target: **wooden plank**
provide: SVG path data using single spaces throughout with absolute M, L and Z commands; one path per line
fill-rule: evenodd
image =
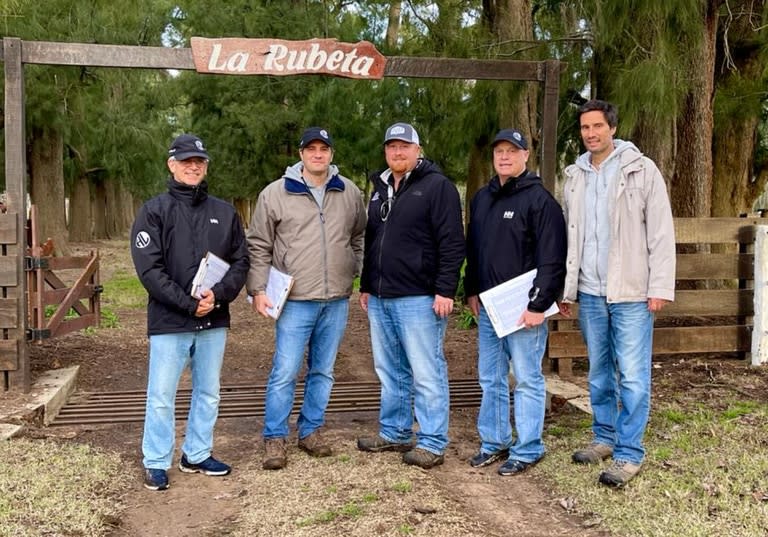
M 18 350 L 19 346 L 17 340 L 13 339 L 0 339 L 0 371 L 17 371 L 18 367 Z
M 559 90 L 560 62 L 548 59 L 545 63 L 545 71 L 541 144 L 542 145 L 540 170 L 544 186 L 555 196 L 556 190 L 557 134 Z
M 16 255 L 9 255 L 5 256 L 0 256 L 0 287 L 14 287 L 19 284 L 17 270 L 18 261 Z
M 44 291 L 42 299 L 44 305 L 56 305 L 61 303 L 64 299 L 69 291 L 69 288 L 65 287 Z M 94 286 L 89 284 L 84 287 L 76 296 L 76 300 L 90 299 L 94 294 Z M 37 293 L 29 292 L 31 297 L 37 298 Z M 75 303 L 75 308 L 77 303 Z
M 385 77 L 434 78 L 474 80 L 519 80 L 544 81 L 546 74 L 545 63 L 532 61 L 494 60 L 440 58 L 388 57 L 384 73 Z
M 675 301 L 666 305 L 656 316 L 660 317 L 711 316 L 750 316 L 754 314 L 753 289 L 718 289 L 716 290 L 678 290 L 675 294 Z
M 17 328 L 8 330 L 7 337 L 14 340 L 14 369 L 7 374 L 8 387 L 13 391 L 29 392 L 31 385 L 31 366 L 29 360 L 24 323 L 27 317 L 27 305 L 24 286 L 24 259 L 26 243 L 26 154 L 24 76 L 22 57 L 22 41 L 17 38 L 3 38 L 3 52 L 5 83 L 4 131 L 5 139 L 5 181 L 7 192 L 7 209 L 9 213 L 16 213 L 16 240 L 13 246 L 8 249 L 8 253 L 15 253 L 16 264 L 13 270 L 14 287 L 6 290 L 6 297 L 17 297 L 17 316 L 19 320 Z
M 64 320 L 51 329 L 51 337 L 55 337 L 74 331 L 81 330 L 85 328 L 97 325 L 98 320 L 94 314 L 91 313 L 73 318 Z
M 754 254 L 734 253 L 732 254 L 677 254 L 676 273 L 676 279 L 681 280 L 712 279 L 753 279 L 754 267 Z
M 734 243 L 739 242 L 748 243 L 753 241 L 755 236 L 754 225 L 768 225 L 768 218 L 674 218 L 676 240 L 678 244 L 713 243 Z
M 48 264 L 48 270 L 82 269 L 88 266 L 88 265 L 94 257 L 76 256 L 68 256 L 64 257 L 44 257 Z
M 741 325 L 731 326 L 672 327 L 658 328 L 654 329 L 653 354 L 670 354 L 716 352 L 731 352 L 748 351 L 751 345 L 750 334 L 750 327 Z M 561 332 L 550 332 L 549 341 L 549 358 L 571 358 L 588 356 L 580 331 L 563 331 Z
M 5 298 L 0 298 L 0 329 L 13 329 L 18 327 L 17 299 Z
M 109 67 L 129 67 L 140 68 L 194 70 L 194 62 L 190 48 L 147 47 L 124 45 L 105 45 L 36 41 L 23 41 L 22 62 L 27 63 L 57 65 L 75 65 Z
M 73 307 L 77 297 L 81 294 L 83 288 L 89 281 L 93 275 L 98 269 L 98 257 L 92 257 L 87 268 L 81 273 L 76 281 L 68 291 L 55 313 L 48 319 L 47 326 L 53 335 L 56 331 L 58 326 L 64 319 L 69 309 Z M 82 303 L 78 308 L 83 308 Z
M 18 216 L 16 212 L 0 213 L 0 244 L 15 244 L 17 239 L 17 228 L 16 230 Z

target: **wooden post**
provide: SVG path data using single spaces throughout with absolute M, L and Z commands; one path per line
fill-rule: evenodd
M 26 281 L 24 269 L 26 241 L 26 172 L 24 94 L 24 83 L 22 57 L 22 41 L 17 38 L 3 38 L 3 54 L 5 82 L 5 107 L 4 116 L 5 138 L 5 174 L 8 197 L 7 204 L 8 213 L 15 213 L 17 219 L 16 232 L 16 244 L 8 246 L 15 249 L 16 264 L 16 287 L 5 287 L 5 294 L 17 302 L 17 327 L 8 331 L 8 339 L 15 339 L 17 344 L 17 369 L 6 373 L 5 387 L 17 391 L 29 392 L 31 385 L 30 366 L 26 342 L 27 303 L 24 290 Z
M 751 360 L 753 365 L 768 365 L 768 243 L 768 225 L 756 225 L 754 260 L 754 323 L 752 335 L 752 345 Z
M 544 96 L 543 103 L 542 138 L 541 143 L 542 147 L 540 171 L 544 185 L 554 197 L 556 193 L 557 133 L 557 125 L 559 112 L 558 107 L 560 67 L 560 62 L 556 60 L 546 60 L 545 65 Z

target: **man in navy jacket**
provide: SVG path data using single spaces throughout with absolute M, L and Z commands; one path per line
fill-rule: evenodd
M 168 167 L 171 173 L 167 192 L 149 200 L 141 208 L 131 230 L 131 253 L 138 276 L 148 293 L 149 368 L 146 411 L 142 448 L 146 487 L 151 490 L 168 489 L 167 471 L 171 465 L 175 443 L 174 406 L 176 391 L 183 371 L 189 363 L 192 375 L 192 398 L 179 468 L 183 472 L 219 476 L 228 474 L 232 468 L 212 457 L 213 431 L 218 412 L 221 369 L 230 319 L 228 304 L 235 299 L 245 283 L 249 265 L 244 233 L 236 211 L 229 203 L 208 195 L 206 178 L 209 158 L 202 141 L 194 135 L 184 134 L 174 140 L 169 150 Z M 222 279 L 197 297 L 191 295 L 192 282 L 202 259 L 210 251 L 231 265 Z
M 544 312 L 559 298 L 565 278 L 566 232 L 562 209 L 535 174 L 525 169 L 529 155 L 527 141 L 519 131 L 505 128 L 499 132 L 493 141 L 493 162 L 496 175 L 473 198 L 470 207 L 471 217 L 468 230 L 465 288 L 469 307 L 478 320 L 478 374 L 483 393 L 478 419 L 478 430 L 481 441 L 480 451 L 469 461 L 472 467 L 483 467 L 501 459 L 507 459 L 497 472 L 502 475 L 514 475 L 522 472 L 540 460 L 545 452 L 542 437 L 545 409 L 546 390 L 541 365 L 548 333 Z M 537 273 L 529 293 L 529 301 L 518 321 L 520 329 L 503 337 L 498 337 L 478 294 L 534 269 Z M 517 439 L 513 445 L 509 413 L 509 373 L 510 361 L 516 381 L 514 392 L 514 414 Z

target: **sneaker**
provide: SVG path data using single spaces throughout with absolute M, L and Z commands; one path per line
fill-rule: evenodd
M 285 438 L 270 438 L 264 440 L 265 450 L 265 456 L 262 463 L 262 468 L 266 470 L 278 470 L 284 468 L 287 464 L 287 460 L 285 442 Z
M 627 461 L 615 460 L 610 467 L 603 471 L 599 477 L 599 482 L 608 486 L 618 488 L 622 487 L 640 472 L 642 465 L 631 463 Z
M 543 456 L 533 462 L 527 462 L 515 459 L 509 459 L 502 465 L 498 468 L 498 474 L 502 476 L 508 476 L 520 474 L 535 465 L 543 459 Z
M 405 452 L 402 456 L 402 460 L 405 464 L 417 466 L 425 469 L 429 469 L 435 466 L 443 464 L 444 460 L 444 456 L 433 453 L 421 448 L 415 448 Z
M 186 473 L 202 473 L 209 476 L 221 476 L 228 475 L 231 471 L 231 467 L 211 456 L 199 463 L 190 463 L 184 453 L 179 463 L 179 470 Z
M 156 491 L 161 490 L 165 490 L 169 488 L 169 483 L 166 470 L 145 468 L 144 485 L 147 489 Z
M 412 444 L 408 443 L 402 443 L 392 442 L 378 435 L 374 437 L 360 437 L 357 441 L 357 446 L 359 450 L 369 452 L 380 452 L 387 451 L 406 452 L 412 449 Z
M 612 456 L 613 448 L 605 444 L 594 442 L 583 449 L 575 451 L 572 455 L 572 462 L 579 464 L 597 464 L 606 459 Z
M 487 466 L 497 461 L 508 457 L 508 448 L 494 453 L 487 453 L 479 450 L 469 461 L 470 466 L 474 468 L 479 468 Z
M 332 449 L 324 440 L 319 430 L 316 430 L 304 438 L 299 439 L 298 443 L 298 447 L 312 457 L 327 457 L 332 455 Z

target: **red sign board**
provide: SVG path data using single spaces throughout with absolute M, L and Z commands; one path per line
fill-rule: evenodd
M 316 39 L 301 41 L 272 39 L 223 38 L 217 39 L 194 37 L 190 40 L 196 71 L 204 73 L 210 73 L 240 75 L 274 75 L 281 76 L 303 74 L 320 74 L 361 79 L 379 79 L 383 77 L 386 59 L 370 42 L 346 43 L 339 42 L 335 39 Z

